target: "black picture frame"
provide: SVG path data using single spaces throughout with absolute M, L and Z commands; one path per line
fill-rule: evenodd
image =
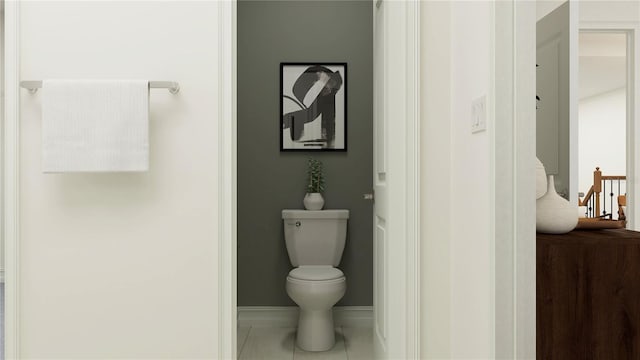
M 347 152 L 347 62 L 281 62 L 280 67 L 280 151 L 287 152 L 307 152 L 330 151 Z

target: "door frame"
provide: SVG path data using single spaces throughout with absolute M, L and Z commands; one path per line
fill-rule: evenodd
M 535 177 L 530 175 L 535 173 L 535 106 L 536 12 L 535 2 L 521 1 L 495 2 L 495 22 L 492 35 L 494 46 L 493 70 L 492 74 L 493 82 L 494 106 L 490 110 L 495 120 L 495 126 L 489 128 L 491 152 L 491 172 L 494 184 L 491 196 L 493 249 L 491 262 L 493 297 L 491 301 L 493 317 L 493 342 L 492 352 L 494 358 L 530 359 L 536 357 L 536 294 Z
M 640 138 L 640 117 L 638 113 L 640 106 L 640 67 L 638 60 L 640 56 L 640 24 L 633 22 L 597 22 L 580 22 L 579 27 L 580 32 L 611 33 L 623 33 L 627 35 L 627 74 L 626 97 L 626 161 L 627 191 L 631 206 L 627 209 L 628 228 L 634 230 L 640 229 L 640 189 L 634 180 L 640 178 L 640 157 L 635 153 L 640 150 L 640 145 L 633 140 Z
M 230 1 L 219 1 L 219 52 L 220 56 L 219 73 L 219 133 L 218 172 L 219 176 L 218 247 L 219 260 L 218 264 L 219 284 L 218 350 L 220 359 L 237 359 L 237 348 L 237 169 L 237 69 L 237 0 Z

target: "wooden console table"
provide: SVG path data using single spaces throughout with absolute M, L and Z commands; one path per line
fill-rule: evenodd
M 640 233 L 623 229 L 611 230 L 575 231 L 564 235 L 537 234 L 536 306 L 537 310 L 537 359 L 640 359 Z

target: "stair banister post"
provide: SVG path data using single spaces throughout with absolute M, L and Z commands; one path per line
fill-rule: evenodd
M 602 175 L 599 167 L 596 167 L 596 169 L 594 172 L 594 178 L 593 187 L 595 195 L 595 210 L 596 210 L 595 214 L 596 216 L 600 216 L 601 215 L 600 210 L 600 198 L 602 179 Z

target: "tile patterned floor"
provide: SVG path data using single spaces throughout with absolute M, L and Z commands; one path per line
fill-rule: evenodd
M 245 360 L 282 360 L 286 359 L 295 360 L 304 360 L 308 359 L 319 360 L 368 360 L 373 359 L 373 336 L 371 328 L 346 327 L 336 327 L 336 344 L 333 349 L 325 352 L 307 352 L 298 348 L 295 344 L 295 328 L 273 327 L 239 327 L 238 332 L 238 359 Z

